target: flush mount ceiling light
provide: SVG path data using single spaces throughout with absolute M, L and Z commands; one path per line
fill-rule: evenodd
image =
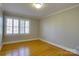
M 33 3 L 34 7 L 38 9 L 42 7 L 43 5 L 43 3 L 34 3 L 34 5 Z

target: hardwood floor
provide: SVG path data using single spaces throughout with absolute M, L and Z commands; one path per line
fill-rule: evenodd
M 29 56 L 27 55 L 32 56 L 78 56 L 75 54 L 70 52 L 57 47 L 49 44 L 45 42 L 38 40 L 32 40 L 34 41 L 22 42 L 18 43 L 10 44 L 3 45 L 3 47 L 1 51 L 0 50 L 0 55 L 3 56 Z

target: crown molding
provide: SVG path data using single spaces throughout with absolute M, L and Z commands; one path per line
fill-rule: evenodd
M 79 6 L 79 4 L 75 5 L 64 9 L 58 11 L 50 14 L 42 18 L 44 19 L 53 15 L 57 15 L 58 14 L 69 10 L 75 8 Z

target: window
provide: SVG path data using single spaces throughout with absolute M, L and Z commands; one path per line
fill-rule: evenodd
M 18 29 L 19 25 L 19 21 L 16 19 L 14 19 L 13 24 L 13 33 L 18 34 L 19 33 Z
M 29 21 L 26 21 L 25 24 L 25 33 L 29 33 Z
M 8 34 L 12 34 L 12 19 L 11 18 L 7 18 L 7 22 L 6 26 L 7 24 L 6 29 L 7 27 L 6 31 L 7 29 L 6 33 Z
M 9 34 L 29 34 L 29 20 L 22 20 L 11 18 L 6 18 L 6 26 L 7 24 L 6 29 L 6 33 Z
M 20 34 L 24 34 L 24 27 L 25 23 L 24 25 L 24 20 L 21 20 L 20 23 Z

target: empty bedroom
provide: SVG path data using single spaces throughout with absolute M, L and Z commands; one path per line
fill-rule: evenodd
M 79 54 L 79 3 L 0 3 L 0 56 L 78 56 Z

